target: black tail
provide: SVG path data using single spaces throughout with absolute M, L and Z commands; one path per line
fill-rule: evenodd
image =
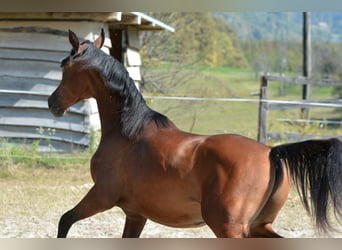
M 317 228 L 325 232 L 334 229 L 329 218 L 328 209 L 331 206 L 337 220 L 341 222 L 342 214 L 342 142 L 337 139 L 331 139 L 327 140 L 313 140 L 277 146 L 273 148 L 270 153 L 270 160 L 272 165 L 278 170 L 283 169 L 284 164 L 289 171 L 291 178 L 297 189 L 303 204 L 307 211 L 315 218 L 316 222 Z

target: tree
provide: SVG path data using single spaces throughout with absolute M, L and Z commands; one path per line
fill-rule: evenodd
M 224 22 L 221 18 L 215 18 L 208 13 L 151 13 L 151 15 L 175 27 L 176 33 L 165 32 L 155 33 L 144 33 L 142 38 L 143 42 L 144 56 L 149 60 L 153 58 L 158 60 L 184 64 L 193 64 L 211 66 L 227 66 L 239 68 L 247 68 L 248 64 L 241 49 L 236 35 Z
M 329 43 L 316 43 L 318 44 L 314 44 L 313 55 L 313 72 L 316 72 L 316 76 L 325 79 L 330 79 L 334 78 L 337 70 L 340 65 L 340 64 L 342 57 L 342 53 L 340 52 L 340 48 L 337 47 L 337 45 Z
M 160 32 L 146 32 L 142 33 L 142 46 L 141 51 L 143 62 L 142 73 L 144 81 L 142 87 L 150 91 L 165 92 L 193 78 L 189 72 L 185 72 L 182 67 L 174 67 L 155 74 L 152 69 L 164 62 L 171 63 L 178 65 L 226 66 L 240 68 L 248 68 L 249 66 L 242 51 L 239 47 L 239 41 L 233 31 L 219 18 L 214 18 L 208 13 L 148 13 L 152 16 L 176 28 L 176 32 L 174 33 L 164 31 Z

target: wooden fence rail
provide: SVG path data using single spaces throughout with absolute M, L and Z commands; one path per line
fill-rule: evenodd
M 267 143 L 268 134 L 267 130 L 268 112 L 272 110 L 283 110 L 291 108 L 313 108 L 317 107 L 336 108 L 342 108 L 342 99 L 332 100 L 323 100 L 313 101 L 309 100 L 287 101 L 276 101 L 268 99 L 268 87 L 270 81 L 274 81 L 284 83 L 304 85 L 332 86 L 342 86 L 342 81 L 321 80 L 315 79 L 310 79 L 303 77 L 287 77 L 275 76 L 264 74 L 260 79 L 260 92 L 259 107 L 258 130 L 258 141 L 265 144 Z M 289 137 L 294 138 L 294 134 L 288 133 Z M 311 121 L 306 120 L 307 123 Z

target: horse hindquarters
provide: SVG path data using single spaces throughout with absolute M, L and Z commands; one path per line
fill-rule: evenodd
M 207 176 L 203 189 L 202 198 L 202 216 L 204 220 L 217 237 L 248 237 L 253 236 L 252 229 L 257 229 L 263 222 L 253 224 L 254 222 L 271 196 L 274 185 L 274 172 L 269 163 L 268 158 L 270 148 L 244 137 L 233 135 L 227 135 L 225 136 L 216 136 L 208 138 L 197 151 L 198 156 L 196 168 L 206 170 L 205 176 Z
M 329 140 L 314 140 L 282 145 L 272 148 L 270 154 L 271 165 L 277 169 L 283 168 L 283 162 L 287 168 L 292 179 L 298 191 L 304 206 L 316 220 L 316 226 L 323 231 L 333 230 L 327 214 L 328 210 L 328 206 L 331 202 L 336 218 L 341 220 L 342 216 L 342 143 L 337 139 L 331 139 Z

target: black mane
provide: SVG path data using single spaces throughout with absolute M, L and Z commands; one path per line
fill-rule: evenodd
M 167 117 L 153 110 L 147 106 L 141 94 L 135 85 L 134 81 L 130 77 L 128 72 L 122 64 L 111 56 L 106 54 L 102 50 L 97 48 L 90 43 L 84 54 L 79 60 L 81 60 L 85 63 L 85 67 L 97 70 L 105 80 L 105 84 L 111 93 L 120 96 L 122 100 L 121 120 L 122 128 L 121 134 L 131 138 L 137 135 L 145 125 L 146 126 L 152 119 L 158 127 L 166 127 L 169 125 L 169 121 Z

